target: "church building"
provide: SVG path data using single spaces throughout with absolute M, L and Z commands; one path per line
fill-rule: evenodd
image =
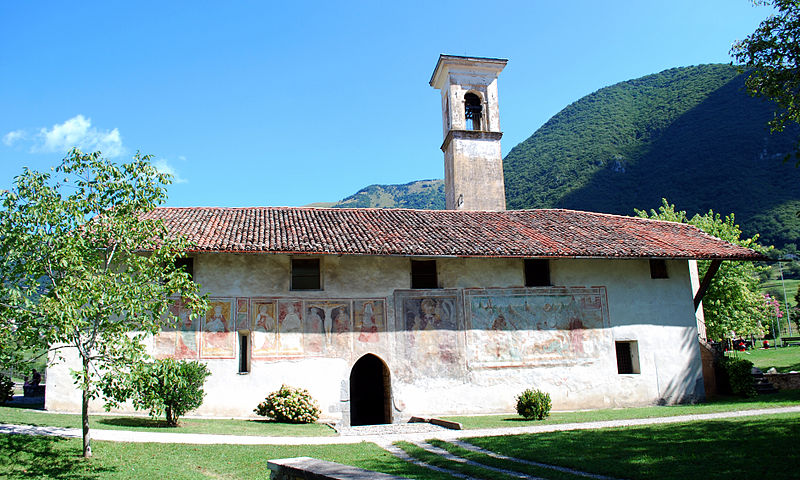
M 757 252 L 722 241 L 686 224 L 561 209 L 506 211 L 499 116 L 498 77 L 507 60 L 440 55 L 429 84 L 441 91 L 446 197 L 446 210 L 282 207 L 218 208 L 157 208 L 148 217 L 162 220 L 170 232 L 188 237 L 194 245 L 185 262 L 212 305 L 202 317 L 192 321 L 178 300 L 173 307 L 182 324 L 149 340 L 152 356 L 200 360 L 210 368 L 204 403 L 193 415 L 249 417 L 257 404 L 283 384 L 308 389 L 323 409 L 323 418 L 354 425 L 396 422 L 415 416 L 512 412 L 517 394 L 529 387 L 549 392 L 556 410 L 614 407 L 695 401 L 705 397 L 696 311 L 704 289 L 694 274 L 697 259 L 750 261 L 762 258 Z M 47 410 L 80 412 L 80 397 L 65 363 L 48 369 Z

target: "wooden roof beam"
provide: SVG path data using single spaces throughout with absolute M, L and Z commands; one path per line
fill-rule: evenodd
M 694 304 L 695 310 L 696 312 L 714 276 L 718 271 L 721 264 L 722 260 L 712 260 L 708 270 L 704 276 L 702 280 L 698 290 L 695 295 L 694 300 Z

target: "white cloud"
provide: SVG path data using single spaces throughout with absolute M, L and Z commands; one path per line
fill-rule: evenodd
M 63 153 L 75 147 L 87 152 L 100 150 L 106 157 L 117 157 L 124 153 L 121 137 L 118 129 L 102 131 L 92 127 L 91 120 L 79 114 L 61 124 L 56 124 L 51 129 L 41 128 L 38 134 L 36 143 L 32 146 L 31 150 L 37 152 L 50 152 Z
M 174 167 L 165 159 L 157 159 L 153 162 L 153 166 L 161 173 L 169 174 L 173 176 L 173 181 L 175 184 L 186 183 L 189 181 L 182 177 Z M 185 161 L 185 157 L 179 157 L 180 160 Z
M 18 141 L 24 139 L 26 135 L 25 131 L 21 130 L 14 130 L 16 131 L 8 132 L 3 138 L 3 143 L 8 146 L 11 146 Z

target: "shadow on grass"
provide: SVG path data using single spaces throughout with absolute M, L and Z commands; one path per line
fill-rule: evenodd
M 680 424 L 583 431 L 576 431 L 501 437 L 485 437 L 468 440 L 473 443 L 493 451 L 516 457 L 567 466 L 591 472 L 636 479 L 658 478 L 679 480 L 689 478 L 719 479 L 746 478 L 797 479 L 796 444 L 800 434 L 800 425 L 797 414 L 750 419 L 722 420 Z
M 29 479 L 34 478 L 63 479 L 74 479 L 85 480 L 98 478 L 104 473 L 113 470 L 81 457 L 79 442 L 60 438 L 23 435 L 0 435 L 0 478 L 9 479 Z
M 36 410 L 44 410 L 45 401 L 45 397 L 25 397 L 22 395 L 14 395 L 12 400 L 0 405 L 5 407 L 14 408 Z
M 174 429 L 175 427 L 169 426 L 165 420 L 139 417 L 117 417 L 113 418 L 105 418 L 97 420 L 97 423 L 107 425 L 134 428 L 155 428 Z

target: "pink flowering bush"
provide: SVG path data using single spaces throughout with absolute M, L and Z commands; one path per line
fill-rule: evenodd
M 279 390 L 271 393 L 257 407 L 254 411 L 258 416 L 265 416 L 278 422 L 287 423 L 313 423 L 318 419 L 321 413 L 316 401 L 313 399 L 307 390 L 288 386 L 282 385 Z

